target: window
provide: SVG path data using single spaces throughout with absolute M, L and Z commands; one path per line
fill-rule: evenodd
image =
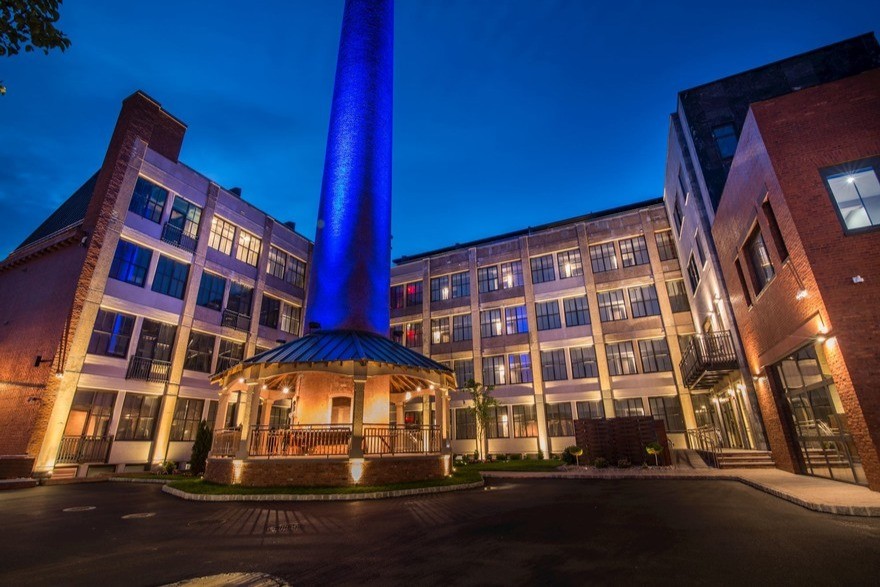
M 606 351 L 607 359 L 610 375 L 623 375 L 636 374 L 637 371 L 633 346 L 631 340 L 614 344 L 606 344 Z
M 623 320 L 627 319 L 626 304 L 623 290 L 610 290 L 612 291 L 600 292 L 597 293 L 598 304 L 600 316 L 600 321 L 605 322 Z
M 629 398 L 627 399 L 614 399 L 615 414 L 620 417 L 644 416 L 645 414 L 642 398 Z
M 204 406 L 204 400 L 183 398 L 178 398 L 176 405 L 172 422 L 169 440 L 174 441 L 194 441 Z
M 632 317 L 635 318 L 647 316 L 660 315 L 660 308 L 655 285 L 649 285 L 633 287 L 628 289 L 632 313 Z
M 735 127 L 731 122 L 712 129 L 713 134 L 721 159 L 729 159 L 733 157 L 736 151 L 737 145 L 737 139 Z
M 700 239 L 699 231 L 697 231 L 694 237 L 695 243 L 695 247 L 700 263 L 701 267 L 705 266 L 706 261 L 706 257 L 701 238 Z
M 503 289 L 510 289 L 516 287 L 524 286 L 522 262 L 519 260 L 501 264 L 501 281 Z
M 278 328 L 281 305 L 281 300 L 264 295 L 262 297 L 260 309 L 259 324 L 271 328 L 276 329 Z
M 822 175 L 845 229 L 848 231 L 880 225 L 880 181 L 878 181 L 878 169 L 880 169 L 880 159 L 868 159 L 848 164 L 850 170 L 840 173 L 840 167 L 822 171 Z
M 498 266 L 490 266 L 477 269 L 478 281 L 478 287 L 479 293 L 486 293 L 498 290 L 499 288 L 499 283 Z
M 680 402 L 678 396 L 670 397 L 654 397 L 648 398 L 651 413 L 655 419 L 664 421 L 665 427 L 668 432 L 682 432 L 686 429 Z
M 770 230 L 771 236 L 780 259 L 784 262 L 789 256 L 789 254 L 783 238 L 774 212 L 769 200 L 762 203 L 762 208 Z
M 130 211 L 149 220 L 156 223 L 160 222 L 164 208 L 168 195 L 168 191 L 153 183 L 141 177 L 138 177 L 129 207 Z
M 303 288 L 305 287 L 305 283 L 306 263 L 295 257 L 288 255 L 286 263 L 285 281 L 294 287 Z
M 588 304 L 586 296 L 580 296 L 576 297 L 563 299 L 563 305 L 565 316 L 566 327 L 570 327 L 590 324 L 590 318 Z
M 390 293 L 390 301 L 392 309 L 400 309 L 405 307 L 404 286 L 402 285 L 391 286 Z
M 412 282 L 405 285 L 405 302 L 406 306 L 414 306 L 421 305 L 423 300 L 423 293 L 422 282 Z
M 230 340 L 221 338 L 218 351 L 218 356 L 216 372 L 224 371 L 235 365 L 244 359 L 244 344 Z
M 174 236 L 185 236 L 196 241 L 198 237 L 198 232 L 202 210 L 200 207 L 178 196 L 179 197 L 175 197 L 169 219 L 167 224 L 176 228 L 178 234 Z
M 189 265 L 175 261 L 163 255 L 160 255 L 152 287 L 153 291 L 179 299 L 183 299 L 188 277 Z
M 666 230 L 655 233 L 655 239 L 658 249 L 659 256 L 661 261 L 671 260 L 677 258 L 677 252 L 671 230 Z
M 563 279 L 583 275 L 583 267 L 581 255 L 579 249 L 574 249 L 557 253 L 557 263 L 560 279 Z
M 222 277 L 203 271 L 201 278 L 199 290 L 197 298 L 197 305 L 220 311 L 222 307 L 224 293 L 226 285 L 226 279 Z
M 743 270 L 739 259 L 735 259 L 735 266 L 740 284 L 743 292 L 744 298 L 747 304 L 747 305 L 751 306 L 752 303 L 750 294 L 747 285 Z
M 448 317 L 431 320 L 431 327 L 432 345 L 450 343 L 450 325 Z
M 664 371 L 672 371 L 672 363 L 668 346 L 666 339 L 655 339 L 651 340 L 641 340 L 638 342 L 643 372 L 648 373 Z
M 155 360 L 166 361 L 171 361 L 172 349 L 177 328 L 176 326 L 150 320 L 144 318 L 136 351 L 136 356 Z
M 700 271 L 698 268 L 693 254 L 691 254 L 688 264 L 687 270 L 689 281 L 691 288 L 692 292 L 695 294 L 700 282 Z
M 540 352 L 542 371 L 542 376 L 545 381 L 567 380 L 567 374 L 565 354 L 564 349 L 554 349 L 556 350 L 542 351 Z
M 251 315 L 253 292 L 253 288 L 237 282 L 232 282 L 230 289 L 226 308 L 240 315 L 247 316 Z
M 192 331 L 189 338 L 184 364 L 184 369 L 206 373 L 210 373 L 212 364 L 215 341 L 215 337 L 211 335 Z
M 683 280 L 666 281 L 667 294 L 669 298 L 670 304 L 673 312 L 689 312 L 690 308 L 688 299 Z
M 431 297 L 432 302 L 444 301 L 450 299 L 449 276 L 445 276 L 430 279 Z
M 472 359 L 454 360 L 453 368 L 459 388 L 466 386 L 469 382 L 474 380 L 474 367 Z
M 683 216 L 681 208 L 680 200 L 678 196 L 676 196 L 674 204 L 673 215 L 673 219 L 677 234 L 681 234 L 683 223 Z
M 464 314 L 460 315 L 456 315 L 452 317 L 452 334 L 454 342 L 472 340 L 472 322 L 470 314 Z
M 508 355 L 509 379 L 511 384 L 531 383 L 533 380 L 530 353 L 522 353 Z
M 284 303 L 282 306 L 279 329 L 287 333 L 295 335 L 299 335 L 300 331 L 302 316 L 302 307 Z
M 283 279 L 285 275 L 287 254 L 273 246 L 270 246 L 268 255 L 267 272 L 279 279 Z
M 217 250 L 226 255 L 230 255 L 234 238 L 235 230 L 235 226 L 219 217 L 213 216 L 211 223 L 211 228 L 209 236 L 208 246 Z
M 99 308 L 87 353 L 123 358 L 127 356 L 134 325 L 135 317 L 128 315 Z
M 215 400 L 208 400 L 208 409 L 206 418 L 205 418 L 209 429 L 213 431 L 214 429 L 216 417 L 219 402 Z
M 152 251 L 124 240 L 119 240 L 109 272 L 109 277 L 115 279 L 141 287 L 144 286 L 152 255 Z
M 418 348 L 422 347 L 423 341 L 422 330 L 423 330 L 421 321 L 417 322 L 406 323 L 404 326 L 404 345 L 409 348 Z
M 617 259 L 613 242 L 604 244 L 591 246 L 589 249 L 591 258 L 591 264 L 593 273 L 599 273 L 617 269 Z
M 572 369 L 572 378 L 575 379 L 598 377 L 598 372 L 596 355 L 594 347 L 591 346 L 587 347 L 574 347 L 569 349 Z
M 576 402 L 576 407 L 578 419 L 603 419 L 605 416 L 603 401 L 599 400 L 597 401 L 580 401 Z
M 537 429 L 537 413 L 535 405 L 513 405 L 514 435 L 515 438 L 532 438 L 538 436 Z
M 487 338 L 501 336 L 503 331 L 501 309 L 497 308 L 480 312 L 480 322 L 481 338 Z
M 650 262 L 647 246 L 644 236 L 639 236 L 628 239 L 620 240 L 619 243 L 621 254 L 621 262 L 623 267 L 627 267 L 646 264 L 649 264 Z
M 476 439 L 476 420 L 474 411 L 469 408 L 460 408 L 455 410 L 455 438 L 459 440 Z
M 548 433 L 550 437 L 570 436 L 574 436 L 574 426 L 572 416 L 571 405 L 568 401 L 563 403 L 549 404 L 545 405 Z
M 257 266 L 261 248 L 261 239 L 244 230 L 239 231 L 238 245 L 235 256 L 239 260 L 253 266 Z
M 507 383 L 506 379 L 505 360 L 504 355 L 498 356 L 490 356 L 482 358 L 482 375 L 483 379 L 482 383 L 487 386 L 492 385 L 502 385 Z
M 686 185 L 685 176 L 685 172 L 684 167 L 680 165 L 678 169 L 677 177 L 681 194 L 684 194 L 686 198 L 689 192 Z
M 561 321 L 559 311 L 558 300 L 551 300 L 544 302 L 536 302 L 535 306 L 536 310 L 536 314 L 537 330 L 540 331 L 561 328 Z
M 161 397 L 156 396 L 150 396 L 126 392 L 115 441 L 152 440 Z
M 751 271 L 756 292 L 761 292 L 766 285 L 774 275 L 774 270 L 770 260 L 766 246 L 760 231 L 757 227 L 747 241 L 745 247 L 745 251 L 751 267 Z
M 506 332 L 509 335 L 524 333 L 528 333 L 528 324 L 526 310 L 526 305 L 510 307 L 505 308 Z
M 468 297 L 470 293 L 470 274 L 466 271 L 450 275 L 451 291 L 451 297 L 453 298 Z
M 509 424 L 508 407 L 503 405 L 497 405 L 488 407 L 487 438 L 509 438 Z
M 547 282 L 555 280 L 555 274 L 552 255 L 543 255 L 545 256 L 535 257 L 530 259 L 530 263 L 532 279 L 532 283 L 535 284 Z

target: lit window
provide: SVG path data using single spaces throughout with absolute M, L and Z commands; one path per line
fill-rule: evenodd
M 536 405 L 513 405 L 514 431 L 514 438 L 532 438 L 538 436 L 538 427 Z
M 434 302 L 444 301 L 450 299 L 449 275 L 430 279 L 431 297 L 431 301 Z
M 574 249 L 557 253 L 557 265 L 560 279 L 563 279 L 583 275 L 583 268 L 582 261 L 579 249 Z
M 565 401 L 564 403 L 546 404 L 546 416 L 548 435 L 552 437 L 569 436 L 574 436 L 574 426 L 572 417 L 571 404 Z
M 450 342 L 450 325 L 448 316 L 437 319 L 431 319 L 431 328 L 432 344 L 436 345 L 441 344 L 445 344 Z
M 203 410 L 204 404 L 204 400 L 179 398 L 176 404 L 172 422 L 169 441 L 194 441 Z
M 168 191 L 141 177 L 138 177 L 129 207 L 130 211 L 149 220 L 156 223 L 160 222 L 164 208 L 168 195 Z
M 505 357 L 502 355 L 498 356 L 482 357 L 482 373 L 483 379 L 482 383 L 487 386 L 492 385 L 503 385 L 507 383 L 505 363 Z
M 667 292 L 672 310 L 674 312 L 689 312 L 690 309 L 688 297 L 685 289 L 683 280 L 666 281 Z
M 261 247 L 261 239 L 241 229 L 239 233 L 238 245 L 235 257 L 239 260 L 253 266 L 257 266 Z
M 501 264 L 501 281 L 503 289 L 507 289 L 524 286 L 522 262 L 519 260 Z
M 591 259 L 591 264 L 593 273 L 599 273 L 617 269 L 618 268 L 617 259 L 613 242 L 599 245 L 590 246 L 589 250 Z
M 506 332 L 509 335 L 524 333 L 528 332 L 528 324 L 526 311 L 526 307 L 524 305 L 505 308 Z
M 614 344 L 606 344 L 606 351 L 607 359 L 610 375 L 628 375 L 637 373 L 635 357 L 633 346 L 631 341 L 627 341 Z
M 672 236 L 672 230 L 666 230 L 655 233 L 655 238 L 658 249 L 659 256 L 661 261 L 671 260 L 677 258 L 677 251 Z
M 283 279 L 285 273 L 287 254 L 273 246 L 270 246 L 268 256 L 267 273 L 271 274 L 279 279 Z
M 151 250 L 120 239 L 116 249 L 108 277 L 141 287 L 144 286 L 152 255 Z
M 227 255 L 231 254 L 235 230 L 235 226 L 219 217 L 213 216 L 211 223 L 211 229 L 209 237 L 208 246 L 217 250 Z
M 530 353 L 522 353 L 520 354 L 512 354 L 508 356 L 509 374 L 509 379 L 511 384 L 529 383 L 533 381 Z
M 644 236 L 639 236 L 633 238 L 621 240 L 619 243 L 621 254 L 621 263 L 623 267 L 627 267 L 646 264 L 650 263 L 646 242 Z
M 99 309 L 87 353 L 124 358 L 127 354 L 136 317 L 107 310 Z
M 852 164 L 853 170 L 837 173 L 823 172 L 823 176 L 845 228 L 851 230 L 880 225 L 880 181 L 878 181 L 878 169 L 880 169 L 880 160 L 865 160 Z
M 745 251 L 751 267 L 751 272 L 756 292 L 761 292 L 770 280 L 775 274 L 765 243 L 760 231 L 757 227 L 746 243 L 745 247 Z
M 422 287 L 422 282 L 412 282 L 406 284 L 405 288 L 406 302 L 405 300 L 406 306 L 412 306 L 421 305 L 423 300 Z
M 301 322 L 302 311 L 301 307 L 285 303 L 282 306 L 280 322 L 279 328 L 284 332 L 295 335 L 299 335 Z
M 627 320 L 627 315 L 625 298 L 623 290 L 612 290 L 604 292 L 598 292 L 597 295 L 600 318 L 601 322 L 607 322 L 623 320 Z
M 482 338 L 488 338 L 500 336 L 503 334 L 503 326 L 501 308 L 480 311 L 480 329 Z

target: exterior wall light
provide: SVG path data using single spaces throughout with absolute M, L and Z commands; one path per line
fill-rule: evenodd
M 290 391 L 288 387 L 283 387 L 282 390 L 282 392 L 286 394 Z
M 804 288 L 800 288 L 795 296 L 797 300 L 801 300 L 807 298 L 808 296 L 808 291 Z
M 349 460 L 350 472 L 351 478 L 355 484 L 359 483 L 363 475 L 364 469 L 364 458 L 352 458 Z

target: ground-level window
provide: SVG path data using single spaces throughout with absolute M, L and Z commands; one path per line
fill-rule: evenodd
M 179 398 L 176 405 L 171 428 L 170 436 L 170 440 L 175 441 L 194 441 L 203 410 L 205 400 L 184 398 Z
M 489 416 L 487 426 L 487 438 L 509 438 L 509 418 L 507 406 L 500 405 L 489 407 L 488 412 Z
M 546 415 L 548 431 L 548 435 L 552 437 L 567 436 L 574 436 L 574 426 L 572 416 L 571 405 L 568 401 L 562 403 L 546 404 Z
M 455 409 L 455 432 L 457 440 L 476 439 L 476 424 L 474 411 L 469 408 Z
M 535 405 L 513 405 L 514 431 L 514 438 L 530 438 L 537 437 L 538 433 L 537 413 Z
M 463 359 L 461 360 L 455 360 L 453 369 L 455 373 L 457 383 L 459 388 L 466 386 L 470 381 L 474 380 L 474 367 L 472 359 Z
M 149 396 L 140 394 L 126 393 L 115 439 L 119 441 L 134 440 L 152 440 L 157 416 L 161 398 L 157 396 Z
M 595 401 L 580 401 L 576 402 L 576 406 L 578 419 L 601 419 L 605 417 L 603 402 L 600 399 Z
M 651 413 L 655 419 L 664 421 L 666 430 L 670 432 L 681 432 L 686 429 L 681 406 L 680 401 L 678 396 L 671 396 L 667 397 L 653 397 L 649 398 L 649 402 Z
M 643 400 L 640 398 L 630 398 L 626 399 L 614 399 L 615 414 L 620 417 L 641 416 L 645 415 Z

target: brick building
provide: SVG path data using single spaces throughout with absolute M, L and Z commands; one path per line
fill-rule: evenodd
M 299 334 L 311 243 L 287 224 L 278 222 L 241 199 L 240 189 L 225 189 L 178 161 L 186 127 L 140 91 L 125 100 L 102 167 L 0 264 L 0 478 L 34 474 L 63 476 L 142 467 L 166 461 L 188 462 L 197 424 L 203 417 L 213 422 L 218 391 L 209 384 L 207 375 Z M 290 409 L 290 399 L 270 405 L 273 421 L 284 422 Z M 226 422 L 236 425 L 235 397 Z
M 880 366 L 877 349 L 880 342 L 880 263 L 876 258 L 880 240 L 880 69 L 876 69 L 751 105 L 717 210 L 712 231 L 750 371 L 757 376 L 757 393 L 774 459 L 783 469 L 868 485 L 880 491 L 880 398 L 876 387 Z

